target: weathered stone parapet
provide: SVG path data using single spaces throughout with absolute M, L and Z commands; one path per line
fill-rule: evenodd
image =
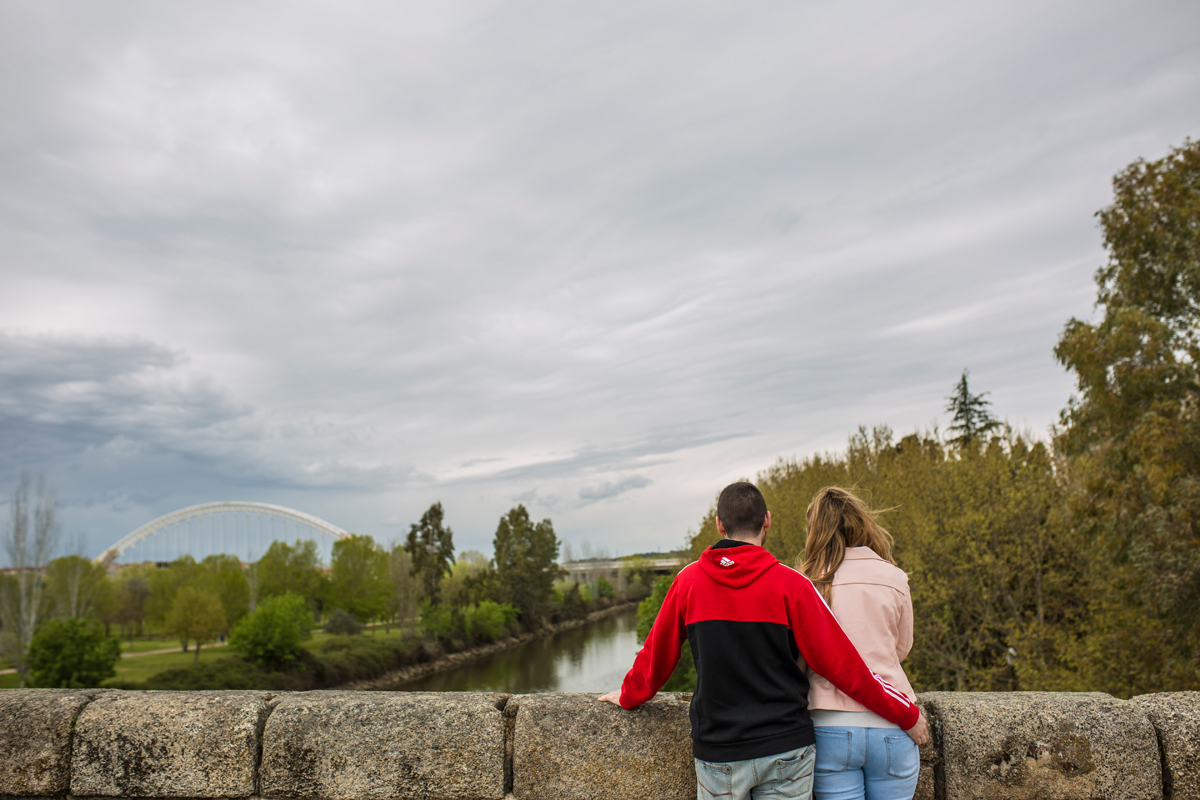
M 0 690 L 0 795 L 25 796 L 65 795 L 70 789 L 71 731 L 76 717 L 92 694 L 73 690 Z
M 1136 705 L 1101 693 L 968 693 L 938 692 L 921 695 L 928 716 L 935 727 L 940 760 L 936 770 L 937 797 L 959 800 L 1149 800 L 1162 797 L 1160 759 L 1152 725 Z
M 541 694 L 516 696 L 509 702 L 519 704 L 515 716 L 513 772 L 513 795 L 519 800 L 688 800 L 696 795 L 694 764 L 691 751 L 688 695 L 661 694 L 634 711 L 625 711 L 612 704 L 597 702 L 595 694 Z
M 1163 793 L 1166 800 L 1200 800 L 1200 692 L 1145 694 L 1129 701 L 1147 717 L 1155 729 L 1162 762 Z
M 275 800 L 500 800 L 510 793 L 516 800 L 690 799 L 695 792 L 686 694 L 665 693 L 632 713 L 598 702 L 594 694 L 505 695 L 478 693 L 327 692 L 296 693 L 0 690 L 0 797 L 253 798 Z M 919 696 L 935 736 L 921 751 L 920 800 L 1024 799 L 1055 800 L 1200 800 L 1200 692 L 1148 695 L 1126 702 L 1099 693 L 930 693 Z
M 256 795 L 260 733 L 267 714 L 269 694 L 262 692 L 130 692 L 113 691 L 100 693 L 80 714 L 75 727 L 70 787 L 75 796 L 181 798 L 241 798 Z
M 503 709 L 508 696 L 471 693 L 336 692 L 291 693 L 277 700 L 264 732 L 260 791 L 264 798 L 319 798 L 323 800 L 397 800 L 420 797 L 429 800 L 502 800 L 505 794 L 505 728 Z

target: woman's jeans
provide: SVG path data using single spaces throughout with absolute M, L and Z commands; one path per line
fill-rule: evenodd
M 729 762 L 709 762 L 694 758 L 697 780 L 697 800 L 745 800 L 750 797 L 756 800 L 807 800 L 811 797 L 814 762 L 814 746 L 810 745 L 795 750 L 760 758 Z
M 816 761 L 814 793 L 815 800 L 911 800 L 916 788 L 920 764 L 918 746 L 904 731 L 894 728 L 816 727 Z

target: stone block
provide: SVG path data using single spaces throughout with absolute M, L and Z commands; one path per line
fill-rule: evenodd
M 930 716 L 936 719 L 943 797 L 958 800 L 1064 800 L 1084 798 L 1095 800 L 1154 800 L 1162 796 L 1158 749 L 1152 726 L 1137 706 L 1101 693 L 1038 693 L 930 692 L 920 697 Z
M 695 770 L 691 749 L 688 694 L 662 693 L 632 712 L 608 703 L 597 702 L 597 694 L 555 694 L 518 696 L 509 701 L 520 704 L 515 717 L 513 764 L 513 795 L 519 800 L 690 800 L 696 796 Z
M 499 800 L 504 797 L 505 731 L 503 708 L 507 695 L 475 693 L 344 692 L 330 691 L 287 694 L 277 701 L 264 730 L 260 793 L 266 798 L 303 798 L 307 800 L 392 800 L 418 798 L 425 800 Z
M 0 690 L 0 795 L 23 796 L 65 795 L 70 791 L 71 728 L 76 716 L 94 694 L 73 690 L 35 689 Z
M 188 692 L 104 692 L 85 708 L 76 722 L 70 793 L 79 796 L 183 798 L 246 797 L 254 795 L 260 727 L 268 709 L 266 693 L 238 691 Z
M 930 741 L 919 748 L 920 758 L 920 769 L 918 781 L 913 800 L 936 800 L 936 789 L 935 782 L 937 765 L 940 761 L 940 749 L 938 739 L 938 730 L 936 716 L 919 695 L 916 703 L 925 715 L 930 732 Z
M 1200 691 L 1144 695 L 1133 698 L 1130 702 L 1145 714 L 1155 728 L 1162 761 L 1164 797 L 1168 800 L 1200 800 Z

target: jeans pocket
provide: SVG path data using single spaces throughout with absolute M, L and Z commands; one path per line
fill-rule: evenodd
M 898 778 L 912 778 L 919 770 L 920 764 L 919 749 L 915 742 L 906 735 L 885 737 L 885 745 L 887 753 L 887 769 L 890 776 Z
M 732 767 L 726 763 L 708 762 L 695 758 L 698 800 L 708 800 L 712 798 L 730 798 L 732 794 Z
M 815 746 L 806 746 L 785 757 L 776 759 L 776 776 L 775 793 L 782 798 L 805 800 L 811 796 L 813 781 L 815 758 Z
M 815 728 L 816 744 L 816 756 L 815 767 L 817 772 L 829 773 L 834 772 L 841 772 L 847 769 L 850 761 L 851 735 L 850 731 L 832 731 Z

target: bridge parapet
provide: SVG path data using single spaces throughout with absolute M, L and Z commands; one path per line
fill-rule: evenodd
M 136 692 L 112 690 L 0 690 L 0 795 L 11 797 L 182 798 L 308 798 L 312 800 L 502 800 L 506 795 L 518 800 L 690 800 L 696 793 L 690 748 L 687 694 L 664 693 L 633 713 L 596 702 L 596 695 L 366 692 Z M 935 800 L 950 798 L 1200 800 L 1200 692 L 1147 695 L 1126 702 L 1099 693 L 928 693 L 918 697 L 934 729 L 933 741 L 923 749 L 918 799 Z

